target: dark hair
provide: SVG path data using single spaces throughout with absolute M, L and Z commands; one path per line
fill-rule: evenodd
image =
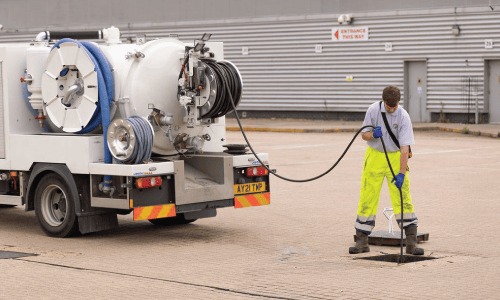
M 383 91 L 382 97 L 384 102 L 390 107 L 396 107 L 401 98 L 400 89 L 397 87 L 393 85 L 388 85 Z

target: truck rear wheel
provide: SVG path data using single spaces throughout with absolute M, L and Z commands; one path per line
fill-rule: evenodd
M 68 237 L 78 232 L 78 220 L 75 211 L 75 199 L 73 199 L 70 189 L 64 180 L 56 174 L 49 174 L 42 178 L 36 189 L 35 196 L 35 214 L 42 229 L 47 235 L 55 237 Z
M 161 226 L 165 226 L 176 225 L 192 223 L 192 222 L 196 221 L 196 219 L 192 220 L 186 220 L 184 216 L 184 214 L 180 213 L 173 217 L 165 218 L 153 219 L 147 220 L 150 222 L 155 225 Z

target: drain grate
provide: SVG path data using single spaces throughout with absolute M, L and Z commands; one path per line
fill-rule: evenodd
M 400 255 L 398 254 L 385 254 L 383 255 L 373 256 L 357 258 L 356 259 L 366 260 L 377 261 L 395 263 L 399 263 L 400 261 Z M 403 263 L 411 263 L 429 260 L 437 259 L 436 257 L 424 256 L 403 255 Z
M 25 253 L 18 252 L 0 251 L 0 259 L 14 259 L 22 257 L 35 256 L 37 256 L 37 254 Z

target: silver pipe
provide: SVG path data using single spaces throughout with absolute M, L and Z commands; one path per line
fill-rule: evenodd
M 157 125 L 164 126 L 173 125 L 174 121 L 173 119 L 173 115 L 172 114 L 168 114 L 165 116 L 161 117 L 160 122 L 161 123 Z
M 70 103 L 74 97 L 75 94 L 81 91 L 83 87 L 84 86 L 79 83 L 77 83 L 69 87 L 64 97 L 61 101 L 63 105 L 69 106 Z
M 49 38 L 49 33 L 48 31 L 45 31 L 38 33 L 35 39 L 36 42 L 40 42 L 46 40 L 50 39 Z

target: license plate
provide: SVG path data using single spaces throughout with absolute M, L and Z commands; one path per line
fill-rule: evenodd
M 256 183 L 251 183 L 234 185 L 234 193 L 235 195 L 242 194 L 257 193 L 266 191 L 266 186 L 265 182 L 260 182 Z

